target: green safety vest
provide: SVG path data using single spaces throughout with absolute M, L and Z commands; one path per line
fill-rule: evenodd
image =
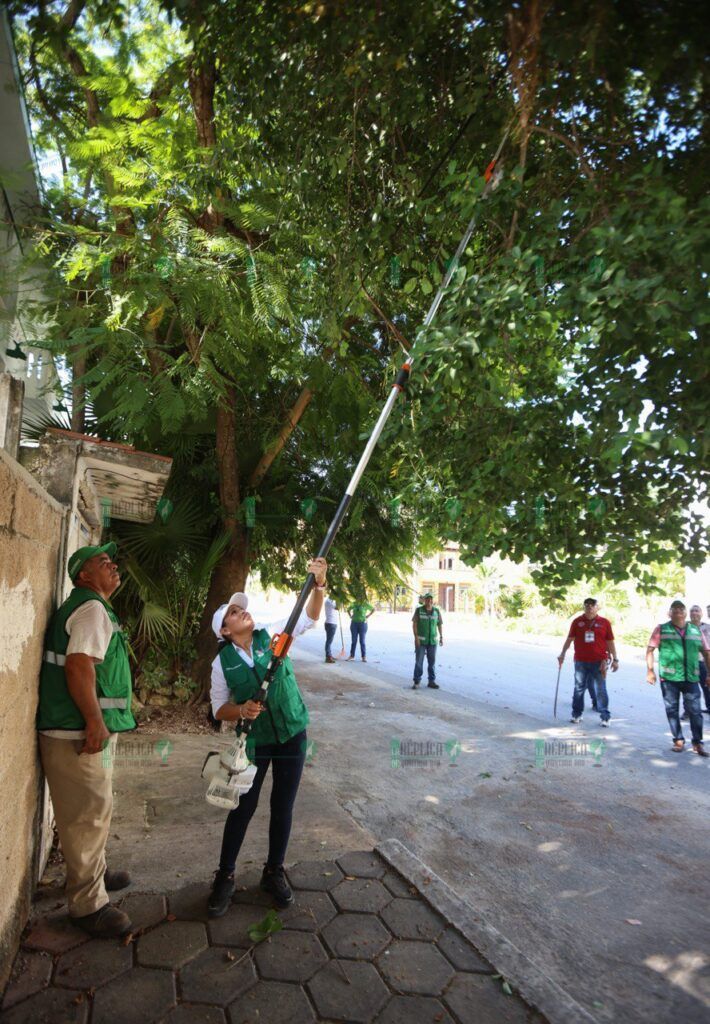
M 286 742 L 292 737 L 305 729 L 309 721 L 309 715 L 297 684 L 291 660 L 288 656 L 281 662 L 269 687 L 265 710 L 253 721 L 249 735 L 248 747 Z M 261 686 L 271 659 L 270 638 L 268 630 L 258 630 L 253 632 L 252 649 L 254 668 L 250 668 L 230 642 L 222 647 L 219 653 L 220 662 L 228 688 L 235 703 L 242 704 L 255 696 Z
M 69 639 L 65 624 L 71 614 L 87 601 L 100 601 L 107 613 L 114 629 L 103 662 L 95 665 L 97 698 L 106 727 L 111 733 L 135 729 L 136 724 L 131 711 L 132 687 L 127 642 L 113 609 L 94 590 L 76 586 L 51 618 L 47 631 L 40 678 L 37 726 L 38 730 L 81 730 L 85 728 L 85 720 L 69 693 L 64 666 Z
M 699 678 L 699 655 L 702 649 L 702 634 L 700 629 L 689 621 L 686 625 L 684 638 L 679 635 L 671 621 L 661 625 L 661 632 L 659 652 L 659 675 L 661 679 L 677 682 L 697 682 Z
M 438 640 L 437 632 L 440 619 L 440 613 L 437 607 L 433 605 L 431 613 L 427 613 L 424 607 L 421 606 L 416 609 L 417 623 L 417 636 L 421 643 L 429 645 L 436 644 Z

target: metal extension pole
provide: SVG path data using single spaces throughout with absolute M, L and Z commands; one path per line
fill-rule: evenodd
M 398 372 L 391 391 L 369 438 L 319 550 L 317 557 L 327 557 L 336 535 L 345 517 L 356 490 L 399 394 L 407 384 L 413 362 L 411 353 Z M 261 688 L 252 699 L 263 703 L 266 699 L 269 686 L 279 666 L 287 654 L 293 640 L 293 633 L 316 581 L 309 572 L 283 631 L 272 638 L 272 655 Z M 430 326 L 439 308 L 440 304 L 473 232 L 477 215 L 477 210 L 472 216 L 422 324 L 424 328 Z M 499 180 L 496 170 L 498 160 L 510 130 L 510 125 L 504 133 L 497 151 L 485 172 L 485 185 L 480 199 L 485 198 L 496 186 Z M 251 728 L 251 722 L 243 719 L 237 729 L 237 733 L 248 734 Z

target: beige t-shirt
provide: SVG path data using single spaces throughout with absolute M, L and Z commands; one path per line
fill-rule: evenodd
M 113 625 L 101 601 L 88 600 L 69 616 L 65 627 L 69 637 L 66 654 L 83 653 L 102 663 L 113 634 Z M 42 734 L 56 738 L 73 740 L 84 738 L 86 732 L 82 730 L 41 730 Z

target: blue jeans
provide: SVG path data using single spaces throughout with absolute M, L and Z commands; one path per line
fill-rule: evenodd
M 267 863 L 272 867 L 281 866 L 284 862 L 291 829 L 293 808 L 301 777 L 306 755 L 307 735 L 305 729 L 282 744 L 265 744 L 254 746 L 254 760 L 257 770 L 252 787 L 241 796 L 237 808 L 228 814 L 224 829 L 219 868 L 222 873 L 230 874 L 234 871 L 236 860 L 249 824 L 258 804 L 260 791 L 270 763 L 272 768 L 271 812 L 269 830 L 269 847 Z
M 350 629 L 351 633 L 351 641 L 350 658 L 355 656 L 358 639 L 359 638 L 361 655 L 364 659 L 366 656 L 366 644 L 365 639 L 368 628 L 367 622 L 357 622 L 351 621 Z
M 601 672 L 601 662 L 592 662 L 574 661 L 574 689 L 572 705 L 572 717 L 581 717 L 584 710 L 584 695 L 587 690 L 596 696 L 597 710 L 603 720 L 609 720 L 608 697 L 605 678 Z
M 332 657 L 331 644 L 337 630 L 337 623 L 325 623 L 325 631 L 326 635 L 325 648 L 325 657 L 328 658 Z
M 679 700 L 682 693 L 684 707 L 689 716 L 692 740 L 693 743 L 701 743 L 703 738 L 703 729 L 702 714 L 700 702 L 700 688 L 698 682 L 673 682 L 662 679 L 660 681 L 667 716 L 673 740 L 683 740 L 684 738 L 679 717 Z
M 437 648 L 437 644 L 424 644 L 420 642 L 419 646 L 415 648 L 415 665 L 413 679 L 414 683 L 419 683 L 423 674 L 423 666 L 425 654 L 427 660 L 428 682 L 435 682 L 436 678 L 435 667 Z

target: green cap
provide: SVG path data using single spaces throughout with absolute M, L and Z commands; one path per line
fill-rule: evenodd
M 75 551 L 69 559 L 67 567 L 67 572 L 73 583 L 86 561 L 95 556 L 102 553 L 106 553 L 113 559 L 117 550 L 117 546 L 115 542 L 110 542 L 102 546 L 86 546 Z
M 427 598 L 434 598 L 434 594 L 429 590 L 428 590 L 422 594 L 422 600 L 426 599 Z

